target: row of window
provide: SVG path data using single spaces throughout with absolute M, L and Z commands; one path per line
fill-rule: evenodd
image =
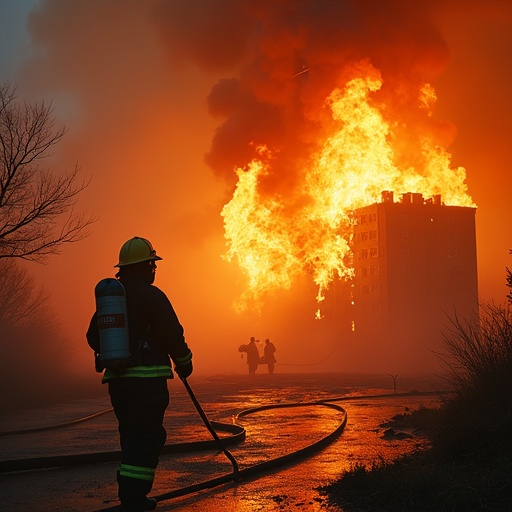
M 425 238 L 426 237 L 432 241 L 441 240 L 445 240 L 451 243 L 459 243 L 461 238 L 460 234 L 456 233 L 445 233 L 427 232 L 425 233 L 421 232 L 420 235 Z M 378 235 L 376 229 L 371 231 L 365 231 L 357 233 L 356 240 L 358 242 L 366 242 L 370 240 L 376 240 Z M 406 230 L 401 230 L 399 233 L 399 238 L 402 240 L 408 240 L 412 237 L 410 231 Z
M 360 225 L 365 224 L 368 222 L 376 222 L 377 220 L 377 213 L 371 213 L 367 215 L 360 215 L 358 218 L 358 222 Z
M 454 225 L 460 224 L 460 217 L 455 215 L 450 214 L 442 216 L 442 221 L 445 225 L 448 223 Z M 408 222 L 410 219 L 410 215 L 407 213 L 401 213 L 399 219 L 403 222 Z M 431 222 L 435 222 L 440 219 L 434 216 L 429 218 Z M 413 214 L 413 219 L 417 220 L 423 218 Z
M 379 266 L 377 265 L 371 265 L 369 266 L 363 267 L 360 269 L 361 275 L 362 277 L 377 276 L 379 275 Z
M 437 240 L 443 238 L 453 242 L 457 242 L 460 238 L 460 235 L 457 233 L 447 233 L 431 232 L 427 231 L 425 232 L 423 231 L 419 233 L 423 237 L 427 237 L 431 240 Z M 410 237 L 410 231 L 406 230 L 400 230 L 400 238 L 403 240 L 408 240 Z
M 361 289 L 364 296 L 380 292 L 380 287 L 379 283 L 374 283 L 367 285 L 363 285 Z
M 369 248 L 365 248 L 361 249 L 358 253 L 358 259 L 362 260 L 372 258 L 378 258 L 379 252 L 377 247 L 373 247 Z M 442 255 L 450 259 L 456 259 L 460 257 L 460 253 L 459 249 L 450 249 L 441 251 Z M 428 249 L 427 253 L 430 258 L 439 258 L 440 253 L 439 249 L 434 247 Z M 401 256 L 404 258 L 411 258 L 411 247 L 401 247 L 400 250 Z
M 370 240 L 376 240 L 377 238 L 377 233 L 376 229 L 371 231 L 366 231 L 357 233 L 356 241 L 359 242 L 364 242 Z
M 373 248 L 363 249 L 359 251 L 359 259 L 377 258 L 378 256 L 378 248 L 376 247 L 371 247 Z
M 364 214 L 357 217 L 357 221 L 358 225 L 361 225 L 378 221 L 377 220 L 377 213 L 371 213 L 367 214 Z M 459 224 L 461 220 L 459 216 L 450 214 L 448 215 L 444 214 L 443 217 L 443 222 L 453 224 Z M 408 222 L 411 218 L 410 213 L 400 213 L 399 217 L 401 222 Z M 412 217 L 417 220 L 425 217 L 423 216 L 419 216 L 415 213 Z M 430 222 L 434 222 L 439 219 L 437 219 L 434 217 L 430 217 Z
M 454 263 L 449 266 L 443 265 L 444 266 L 433 265 L 424 269 L 424 272 L 432 276 L 449 275 L 455 276 L 460 274 L 462 276 L 462 268 Z M 362 278 L 375 277 L 379 276 L 380 271 L 378 265 L 369 265 L 358 270 L 358 277 Z M 416 267 L 408 263 L 400 265 L 400 274 L 403 276 L 407 276 L 416 272 Z M 364 288 L 366 286 L 370 286 L 372 292 L 379 292 L 378 283 L 372 283 L 363 286 L 363 295 L 365 295 Z

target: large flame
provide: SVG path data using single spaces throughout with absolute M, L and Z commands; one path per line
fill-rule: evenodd
M 403 121 L 388 121 L 391 109 L 373 98 L 383 85 L 380 73 L 368 64 L 341 88 L 335 88 L 326 100 L 331 109 L 335 130 L 327 136 L 302 172 L 300 186 L 288 195 L 263 193 L 259 186 L 272 167 L 272 154 L 266 147 L 260 147 L 258 159 L 249 163 L 245 169 L 237 169 L 238 183 L 231 201 L 222 210 L 228 249 L 225 259 L 235 259 L 248 279 L 248 288 L 235 306 L 242 310 L 250 301 L 253 306 L 261 301 L 266 293 L 276 288 L 288 289 L 299 275 L 309 274 L 318 289 L 317 300 L 322 301 L 329 286 L 335 278 L 346 279 L 354 275 L 350 263 L 351 212 L 357 208 L 379 202 L 383 191 L 390 190 L 398 196 L 410 192 L 421 193 L 426 200 L 440 194 L 446 205 L 475 206 L 467 192 L 465 168 L 451 168 L 451 156 L 430 131 L 404 125 Z M 436 100 L 435 88 L 425 83 L 417 92 L 417 110 L 428 120 Z M 411 128 L 419 134 L 412 148 L 404 148 L 400 136 Z

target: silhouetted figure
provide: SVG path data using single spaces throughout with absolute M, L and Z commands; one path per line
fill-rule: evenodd
M 102 380 L 107 383 L 112 405 L 118 421 L 122 456 L 117 478 L 121 512 L 137 512 L 153 510 L 158 506 L 156 500 L 146 497 L 152 488 L 154 476 L 161 452 L 166 440 L 166 431 L 163 425 L 164 414 L 169 402 L 167 379 L 172 378 L 171 359 L 175 366 L 175 372 L 182 378 L 187 378 L 192 372 L 192 354 L 184 338 L 184 331 L 168 298 L 160 289 L 153 285 L 155 279 L 156 263 L 161 257 L 157 255 L 150 242 L 144 238 L 134 237 L 123 245 L 120 252 L 117 277 L 126 291 L 131 361 L 121 368 L 106 368 Z M 103 326 L 96 312 L 92 317 L 87 334 L 87 341 L 97 355 L 101 353 L 100 330 Z M 97 366 L 97 371 L 102 371 L 103 366 Z
M 265 340 L 264 355 L 264 360 L 268 367 L 268 372 L 273 375 L 276 361 L 274 354 L 276 350 L 275 345 L 268 339 Z
M 255 343 L 256 341 L 254 337 L 250 337 L 250 343 L 246 345 L 241 345 L 238 350 L 247 354 L 247 361 L 249 372 L 249 374 L 255 374 L 258 366 L 260 362 L 260 358 L 259 351 Z

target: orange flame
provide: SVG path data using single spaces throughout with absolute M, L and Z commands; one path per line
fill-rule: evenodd
M 251 162 L 245 170 L 237 168 L 238 183 L 232 199 L 222 210 L 228 249 L 225 258 L 229 261 L 235 259 L 248 279 L 248 288 L 234 307 L 241 311 L 251 302 L 253 307 L 261 301 L 266 293 L 275 288 L 289 289 L 295 279 L 304 274 L 309 274 L 318 288 L 317 301 L 324 300 L 326 291 L 335 278 L 348 279 L 354 274 L 350 264 L 351 212 L 355 209 L 380 201 L 383 190 L 390 190 L 399 195 L 410 192 L 419 192 L 427 199 L 440 194 L 447 205 L 475 206 L 467 192 L 465 168 L 451 168 L 451 155 L 437 143 L 426 129 L 413 151 L 420 151 L 407 159 L 415 165 L 398 166 L 396 151 L 400 146 L 397 135 L 404 127 L 385 119 L 386 106 L 378 104 L 372 96 L 382 88 L 382 80 L 377 70 L 367 64 L 363 73 L 347 82 L 344 88 L 335 88 L 327 99 L 337 130 L 325 139 L 318 154 L 313 155 L 309 166 L 303 169 L 302 181 L 298 191 L 292 191 L 288 196 L 261 194 L 258 186 L 271 168 L 272 156 L 268 148 L 260 148 L 258 159 Z M 434 88 L 425 83 L 417 93 L 419 111 L 430 118 L 436 99 Z M 315 317 L 322 318 L 318 310 Z

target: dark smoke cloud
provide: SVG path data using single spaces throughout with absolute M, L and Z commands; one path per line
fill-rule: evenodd
M 153 18 L 169 57 L 172 62 L 194 63 L 207 70 L 220 71 L 231 69 L 242 60 L 246 49 L 248 36 L 251 24 L 250 14 L 247 9 L 253 2 L 243 2 L 239 0 L 226 0 L 206 2 L 199 0 L 180 0 L 169 2 L 159 0 L 154 5 Z
M 156 21 L 162 38 L 173 58 L 189 59 L 206 69 L 226 70 L 232 73 L 214 85 L 208 98 L 208 111 L 223 122 L 216 131 L 205 161 L 215 172 L 232 182 L 234 167 L 243 167 L 255 156 L 258 145 L 263 144 L 279 152 L 265 186 L 270 188 L 282 186 L 283 180 L 288 185 L 321 139 L 331 120 L 324 101 L 333 89 L 344 85 L 347 79 L 347 69 L 366 58 L 381 72 L 384 83 L 380 96 L 390 98 L 400 112 L 417 98 L 417 87 L 437 76 L 447 64 L 449 50 L 433 23 L 429 21 L 428 2 L 323 0 L 244 1 L 229 0 L 212 2 L 192 1 L 158 3 Z

